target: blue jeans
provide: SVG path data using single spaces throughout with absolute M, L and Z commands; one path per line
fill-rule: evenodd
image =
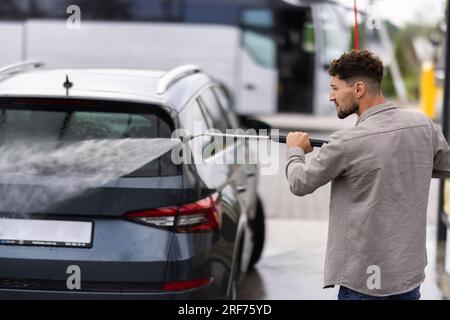
M 408 292 L 400 294 L 383 297 L 372 296 L 360 293 L 340 285 L 340 288 L 338 296 L 338 300 L 419 300 L 421 296 L 420 293 L 420 286 Z

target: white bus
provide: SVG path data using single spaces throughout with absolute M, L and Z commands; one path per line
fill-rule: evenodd
M 334 112 L 329 105 L 327 93 L 329 85 L 327 69 L 331 60 L 350 48 L 350 33 L 344 18 L 345 9 L 332 1 L 314 0 L 0 0 L 0 66 L 22 60 L 38 60 L 49 66 L 59 66 L 128 67 L 169 69 L 181 64 L 196 64 L 222 82 L 233 93 L 236 111 L 241 114 L 270 114 L 278 112 L 294 112 L 320 114 Z M 80 8 L 80 29 L 74 22 L 78 12 L 74 8 Z

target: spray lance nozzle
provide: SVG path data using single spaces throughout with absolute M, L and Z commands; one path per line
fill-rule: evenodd
M 193 139 L 201 136 L 220 137 L 227 138 L 248 139 L 271 140 L 275 142 L 282 143 L 286 143 L 287 135 L 283 134 L 276 133 L 270 133 L 268 136 L 264 135 L 256 135 L 236 134 L 222 133 L 210 132 L 206 132 L 200 134 L 183 136 L 179 137 L 182 143 L 187 142 Z M 324 143 L 328 143 L 328 140 L 310 139 L 311 146 L 316 147 L 321 147 Z

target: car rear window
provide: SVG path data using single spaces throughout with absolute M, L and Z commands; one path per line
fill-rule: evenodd
M 155 138 L 170 138 L 173 130 L 173 125 L 169 116 L 160 107 L 130 103 L 118 103 L 62 99 L 49 100 L 33 99 L 0 99 L 0 145 L 27 142 L 63 146 L 73 142 L 95 139 Z M 170 152 L 154 160 L 126 177 L 154 177 L 179 175 L 179 168 L 171 161 Z

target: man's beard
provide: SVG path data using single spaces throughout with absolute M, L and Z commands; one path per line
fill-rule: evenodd
M 354 113 L 356 113 L 358 110 L 359 106 L 356 102 L 352 102 L 351 107 L 346 110 L 340 109 L 338 105 L 337 108 L 337 114 L 338 118 L 343 119 Z

